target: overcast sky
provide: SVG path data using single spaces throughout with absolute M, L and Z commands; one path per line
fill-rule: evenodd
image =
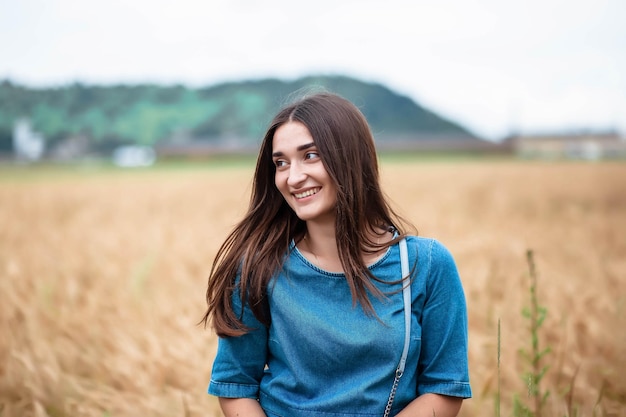
M 77 81 L 100 84 L 152 82 L 207 86 L 224 81 L 270 77 L 289 79 L 312 74 L 341 74 L 383 84 L 488 139 L 498 139 L 514 130 L 529 133 L 586 128 L 616 128 L 626 135 L 626 0 L 427 0 L 324 0 L 310 1 L 260 0 L 0 0 L 0 77 L 33 86 L 51 86 Z

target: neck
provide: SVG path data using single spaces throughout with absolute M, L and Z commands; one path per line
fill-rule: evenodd
M 338 253 L 337 246 L 335 225 L 321 225 L 308 222 L 307 225 L 307 230 L 304 236 L 305 244 L 308 250 L 313 253 L 318 257 L 331 258 L 338 258 Z
M 300 251 L 311 261 L 321 268 L 328 271 L 335 272 L 343 272 L 343 268 L 339 256 L 335 234 L 336 232 L 334 224 L 330 225 L 307 222 L 307 230 L 299 246 Z
M 343 267 L 340 260 L 337 245 L 335 224 L 323 224 L 307 222 L 307 230 L 298 246 L 300 251 L 310 260 L 318 266 L 328 271 L 335 272 L 343 272 Z M 372 264 L 385 253 L 385 248 L 362 254 L 364 263 L 368 265 Z M 373 235 L 370 239 L 377 244 L 389 242 L 393 238 L 393 234 L 389 231 L 380 229 L 380 234 Z

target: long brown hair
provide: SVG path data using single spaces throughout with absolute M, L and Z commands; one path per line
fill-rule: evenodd
M 324 92 L 307 96 L 284 108 L 275 116 L 263 139 L 257 161 L 249 207 L 245 216 L 229 235 L 218 251 L 211 270 L 206 295 L 208 307 L 202 321 L 206 325 L 209 321 L 219 336 L 239 336 L 251 330 L 242 323 L 243 311 L 233 311 L 232 297 L 237 285 L 243 305 L 248 304 L 257 319 L 267 327 L 271 323 L 267 306 L 266 291 L 270 281 L 281 267 L 291 241 L 301 239 L 306 229 L 306 223 L 297 217 L 274 185 L 275 167 L 272 158 L 272 144 L 275 131 L 286 122 L 296 121 L 305 125 L 313 138 L 325 168 L 337 187 L 336 222 L 336 239 L 338 252 L 355 305 L 358 301 L 367 313 L 374 313 L 368 293 L 378 297 L 384 294 L 371 282 L 376 279 L 363 261 L 362 253 L 374 253 L 393 244 L 404 236 L 399 226 L 408 224 L 391 209 L 380 187 L 378 164 L 373 137 L 365 117 L 355 105 L 338 95 Z M 398 237 L 391 242 L 377 243 L 371 238 L 390 227 L 399 231 Z

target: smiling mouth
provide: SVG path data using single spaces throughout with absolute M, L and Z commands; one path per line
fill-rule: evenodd
M 320 188 L 318 187 L 316 188 L 310 189 L 300 193 L 296 193 L 292 194 L 298 199 L 301 199 L 315 194 L 319 192 Z

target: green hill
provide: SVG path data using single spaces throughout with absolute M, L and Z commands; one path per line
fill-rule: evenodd
M 251 145 L 258 143 L 274 113 L 298 93 L 322 88 L 342 95 L 359 106 L 368 119 L 378 142 L 393 141 L 418 141 L 424 138 L 478 140 L 464 128 L 422 107 L 409 98 L 394 92 L 382 85 L 369 83 L 343 76 L 312 76 L 290 81 L 268 79 L 225 83 L 201 88 L 191 88 L 180 85 L 111 85 L 107 86 L 75 84 L 51 88 L 31 88 L 15 84 L 7 80 L 0 84 L 0 151 L 10 149 L 14 122 L 21 118 L 29 119 L 34 130 L 44 135 L 48 150 L 68 139 L 82 138 L 94 150 L 107 151 L 121 144 L 155 145 L 194 140 L 218 143 L 226 140 L 236 144 Z

